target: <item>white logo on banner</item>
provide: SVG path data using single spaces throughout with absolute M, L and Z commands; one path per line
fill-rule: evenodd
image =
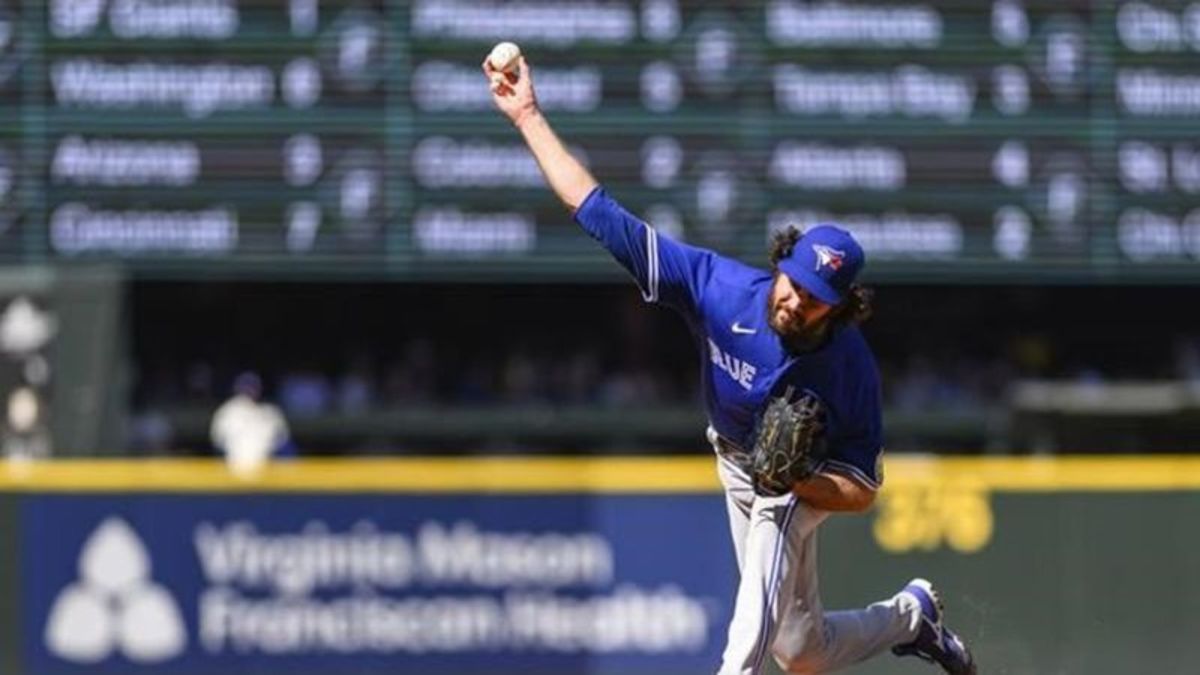
M 48 649 L 61 658 L 80 663 L 93 663 L 103 660 L 117 650 L 133 661 L 143 663 L 159 662 L 180 655 L 186 644 L 186 634 L 181 614 L 173 597 L 150 578 L 151 564 L 143 543 L 128 523 L 118 517 L 109 517 L 97 527 L 82 548 L 78 564 L 80 578 L 60 592 L 51 610 L 44 635 Z

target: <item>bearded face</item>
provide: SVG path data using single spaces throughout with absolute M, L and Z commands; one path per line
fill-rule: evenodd
M 833 306 L 818 299 L 784 274 L 776 272 L 768 302 L 768 323 L 786 342 L 803 344 L 814 340 L 821 336 Z

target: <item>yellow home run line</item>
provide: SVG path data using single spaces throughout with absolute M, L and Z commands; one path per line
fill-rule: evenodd
M 67 459 L 33 462 L 8 462 L 0 472 L 0 492 L 307 492 L 490 493 L 709 493 L 720 490 L 712 457 L 491 457 L 449 458 L 408 457 L 402 458 L 307 459 L 273 464 L 255 478 L 242 481 L 231 476 L 221 461 L 210 459 L 91 460 Z M 887 456 L 884 489 L 926 485 L 1012 492 L 1200 491 L 1200 456 L 1004 458 L 913 456 Z
M 949 486 L 975 487 L 1002 492 L 1100 492 L 1123 491 L 1175 491 L 1200 490 L 1200 455 L 1160 455 L 1151 457 L 1135 456 L 1004 457 L 944 457 L 898 456 L 885 459 L 885 485 L 911 485 L 934 482 Z
M 250 480 L 234 479 L 221 461 L 201 459 L 114 460 L 62 460 L 30 463 L 10 469 L 0 481 L 0 491 L 151 491 L 256 492 L 267 491 L 336 492 L 495 493 L 630 492 L 706 492 L 718 489 L 712 459 L 643 457 L 601 458 L 521 457 L 411 458 L 308 459 L 271 464 L 262 474 Z

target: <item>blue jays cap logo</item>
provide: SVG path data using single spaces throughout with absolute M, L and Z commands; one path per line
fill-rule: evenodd
M 825 245 L 817 244 L 813 244 L 812 248 L 817 257 L 815 271 L 819 272 L 822 267 L 829 266 L 834 270 L 840 269 L 843 263 L 845 252 L 837 250 Z
M 834 225 L 822 224 L 806 232 L 797 242 L 789 256 L 778 263 L 778 268 L 794 282 L 823 302 L 833 305 L 841 301 L 865 263 L 865 256 L 861 247 L 849 232 Z

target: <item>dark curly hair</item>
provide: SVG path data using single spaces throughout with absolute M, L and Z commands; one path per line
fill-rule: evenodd
M 870 289 L 856 283 L 851 285 L 842 301 L 834 307 L 830 315 L 831 325 L 837 327 L 849 324 L 859 324 L 867 320 L 873 312 L 872 303 L 874 292 Z M 780 273 L 778 266 L 779 262 L 790 256 L 797 242 L 803 236 L 803 231 L 794 226 L 790 225 L 773 233 L 769 246 L 768 258 L 772 272 L 776 274 Z

